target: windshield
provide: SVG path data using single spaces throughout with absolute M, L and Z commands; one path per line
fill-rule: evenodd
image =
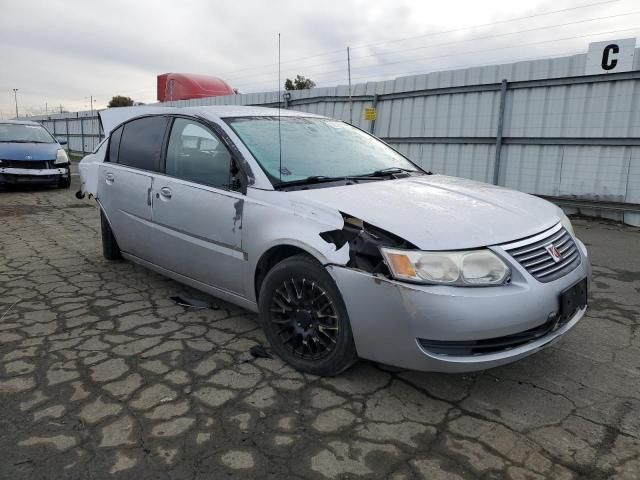
M 313 177 L 341 177 L 366 175 L 384 169 L 405 169 L 415 171 L 420 171 L 418 167 L 401 155 L 380 141 L 356 128 L 340 121 L 316 118 L 288 117 L 280 117 L 280 142 L 278 117 L 242 117 L 225 120 L 248 148 L 274 183 L 295 181 Z M 280 168 L 280 143 L 282 149 L 282 160 Z
M 0 142 L 21 143 L 56 143 L 55 139 L 42 126 L 36 125 L 14 124 L 0 123 Z

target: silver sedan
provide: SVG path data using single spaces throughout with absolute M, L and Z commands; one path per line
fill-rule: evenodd
M 251 107 L 136 107 L 107 110 L 101 114 L 107 139 L 80 163 L 81 193 L 94 195 L 101 208 L 104 257 L 115 260 L 123 257 L 193 287 L 258 313 L 272 350 L 297 369 L 320 375 L 337 375 L 360 358 L 417 370 L 456 372 L 490 368 L 520 359 L 550 345 L 575 326 L 585 312 L 591 270 L 586 248 L 575 236 L 569 220 L 554 204 L 526 194 L 459 178 L 431 174 L 373 136 L 342 122 L 306 113 Z

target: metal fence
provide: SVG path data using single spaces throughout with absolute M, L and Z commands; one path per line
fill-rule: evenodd
M 640 226 L 640 56 L 637 51 L 632 71 L 599 75 L 585 75 L 586 54 L 426 74 L 354 85 L 350 96 L 346 86 L 287 92 L 280 98 L 277 91 L 169 102 L 162 105 L 188 106 L 211 105 L 248 105 L 277 106 L 324 115 L 348 121 L 377 135 L 422 166 L 434 172 L 466 177 L 552 198 L 557 202 L 589 214 L 600 214 Z M 94 118 L 84 117 L 89 112 L 80 112 L 71 116 L 57 116 L 40 120 L 68 140 L 70 150 L 84 152 L 91 150 L 98 142 L 100 131 Z M 365 119 L 365 109 L 375 108 L 376 119 Z
M 79 112 L 58 114 L 45 117 L 36 117 L 35 119 L 44 125 L 57 139 L 63 139 L 67 141 L 67 149 L 71 152 L 78 154 L 84 154 L 92 152 L 102 139 L 104 135 L 101 129 L 97 112 Z

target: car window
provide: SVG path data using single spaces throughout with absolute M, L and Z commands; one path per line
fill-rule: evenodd
M 381 169 L 397 168 L 418 171 L 418 167 L 400 154 L 376 138 L 360 130 L 340 121 L 320 118 L 289 117 L 240 117 L 225 119 L 273 181 L 284 182 L 303 179 L 310 176 L 349 176 L 366 175 Z
M 124 127 L 121 126 L 112 133 L 110 137 L 109 146 L 109 152 L 108 161 L 114 163 L 118 163 L 118 155 L 121 138 L 122 132 Z
M 228 188 L 230 183 L 231 154 L 217 136 L 210 130 L 200 123 L 182 118 L 176 118 L 172 127 L 167 150 L 165 170 L 166 174 L 179 178 L 213 186 Z
M 0 123 L 0 143 L 56 143 L 56 141 L 45 128 L 39 125 L 25 124 Z
M 160 160 L 163 142 L 168 118 L 163 116 L 151 116 L 134 120 L 125 124 L 121 137 L 118 156 L 118 162 L 124 165 L 150 171 L 160 171 Z

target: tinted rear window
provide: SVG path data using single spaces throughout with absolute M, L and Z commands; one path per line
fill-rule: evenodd
M 161 116 L 153 116 L 135 120 L 125 124 L 120 143 L 118 159 L 119 163 L 129 166 L 145 170 L 154 171 L 160 171 L 160 160 L 164 136 L 167 124 L 168 118 Z

